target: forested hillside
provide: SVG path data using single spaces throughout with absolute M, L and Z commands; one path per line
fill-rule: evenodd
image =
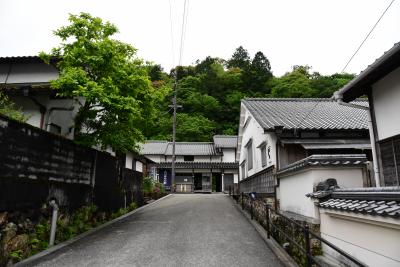
M 310 66 L 293 66 L 292 70 L 280 77 L 274 77 L 272 68 L 268 59 L 262 52 L 257 52 L 252 59 L 246 49 L 238 47 L 229 60 L 208 57 L 192 66 L 179 66 L 172 70 L 170 74 L 166 74 L 159 65 L 149 65 L 149 71 L 150 77 L 159 95 L 158 111 L 153 123 L 147 127 L 145 134 L 148 139 L 162 139 L 171 140 L 172 132 L 172 116 L 171 107 L 173 94 L 172 90 L 173 78 L 176 70 L 178 79 L 178 105 L 183 106 L 178 110 L 177 121 L 177 141 L 210 141 L 214 134 L 236 135 L 239 120 L 240 100 L 247 97 L 331 97 L 334 91 L 340 88 L 353 78 L 353 74 L 336 74 L 325 76 L 311 70 Z

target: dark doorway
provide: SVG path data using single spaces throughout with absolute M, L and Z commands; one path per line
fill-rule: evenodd
M 194 176 L 194 190 L 202 190 L 202 174 L 200 173 L 195 173 Z
M 222 175 L 219 173 L 215 174 L 213 174 L 213 181 L 214 179 L 213 186 L 213 191 L 220 192 L 222 191 Z M 214 186 L 215 184 L 215 188 Z

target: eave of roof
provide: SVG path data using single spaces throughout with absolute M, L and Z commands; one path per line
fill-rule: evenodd
M 289 173 L 295 172 L 310 167 L 351 167 L 363 165 L 366 163 L 367 159 L 364 154 L 346 154 L 320 155 L 316 154 L 295 162 L 284 167 L 280 169 L 277 173 L 279 179 L 284 178 Z
M 43 63 L 44 61 L 38 56 L 10 56 L 6 57 L 0 57 L 0 63 Z M 53 58 L 52 57 L 51 62 L 56 62 L 59 60 L 55 58 Z
M 379 58 L 375 62 L 370 65 L 362 72 L 342 88 L 335 92 L 334 96 L 336 99 L 341 98 L 346 102 L 349 102 L 368 93 L 369 87 L 386 75 L 391 72 L 395 69 L 400 66 L 400 42 L 397 42 L 391 49 L 386 52 Z
M 194 162 L 176 162 L 175 164 L 175 168 L 180 169 L 215 169 L 219 168 L 224 169 L 238 169 L 239 166 L 237 162 L 196 162 L 192 161 Z M 163 162 L 154 164 L 153 165 L 159 168 L 171 168 L 171 162 Z

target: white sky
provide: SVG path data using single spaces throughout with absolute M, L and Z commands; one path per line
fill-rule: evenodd
M 247 49 L 252 57 L 258 51 L 262 51 L 271 62 L 273 73 L 279 76 L 290 70 L 291 66 L 309 64 L 314 70 L 324 74 L 330 74 L 341 71 L 347 61 L 390 2 L 390 0 L 274 0 L 189 0 L 189 10 L 183 57 L 183 65 L 193 64 L 197 59 L 203 59 L 208 55 L 228 59 L 240 44 Z M 182 18 L 183 0 L 170 0 L 172 8 L 175 63 L 172 56 L 169 0 L 148 0 L 136 1 L 132 0 L 92 1 L 78 0 L 0 0 L 0 56 L 36 55 L 40 51 L 48 51 L 60 41 L 52 35 L 52 31 L 67 23 L 68 13 L 88 12 L 116 24 L 120 31 L 116 38 L 129 43 L 138 49 L 139 57 L 162 65 L 167 72 L 178 63 L 178 52 Z M 348 68 L 346 72 L 359 73 L 400 40 L 400 1 L 398 0 L 392 6 Z

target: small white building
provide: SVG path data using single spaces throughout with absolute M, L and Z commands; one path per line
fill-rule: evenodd
M 237 140 L 237 136 L 231 136 L 217 135 L 213 137 L 213 142 L 176 142 L 176 166 L 175 186 L 177 192 L 210 192 L 214 191 L 221 192 L 228 192 L 230 187 L 233 189 L 238 182 L 238 166 L 236 158 Z M 166 188 L 170 188 L 171 184 L 172 142 L 162 141 L 147 141 L 142 147 L 141 154 L 156 163 L 151 165 L 152 173 L 158 181 L 164 184 Z

